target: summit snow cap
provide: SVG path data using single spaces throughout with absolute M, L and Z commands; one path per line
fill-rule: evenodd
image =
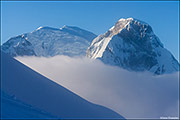
M 149 33 L 153 32 L 151 26 L 148 24 L 144 22 L 134 18 L 128 18 L 126 19 L 122 18 L 118 20 L 114 26 L 109 29 L 109 33 L 108 31 L 107 34 L 110 33 L 111 33 L 110 36 L 114 35 L 118 33 L 124 29 L 128 30 L 129 32 L 130 28 L 135 28 L 136 31 L 138 28 L 141 28 L 141 32 L 143 30 L 145 32 L 149 32 Z

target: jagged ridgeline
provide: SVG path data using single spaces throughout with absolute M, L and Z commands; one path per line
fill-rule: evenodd
M 121 19 L 110 29 L 104 34 L 99 36 L 94 39 L 87 51 L 87 55 L 89 58 L 102 60 L 105 64 L 107 64 L 120 67 L 126 69 L 130 71 L 149 71 L 155 74 L 159 74 L 170 73 L 174 72 L 179 71 L 179 64 L 178 62 L 170 52 L 166 49 L 164 47 L 157 36 L 153 33 L 152 27 L 146 23 L 136 19 L 132 18 L 127 18 L 129 19 Z

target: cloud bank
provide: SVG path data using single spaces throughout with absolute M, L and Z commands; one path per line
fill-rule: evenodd
M 55 82 L 63 86 L 82 97 L 91 102 L 105 106 L 117 112 L 122 115 L 126 118 L 150 118 L 171 117 L 178 117 L 179 109 L 178 110 L 179 102 L 178 96 L 179 84 L 179 73 L 169 74 L 165 75 L 155 76 L 148 72 L 139 73 L 131 72 L 115 67 L 104 65 L 101 61 L 97 60 L 91 60 L 87 58 L 73 58 L 65 56 L 56 56 L 48 58 L 42 57 L 17 57 L 16 59 L 26 65 L 43 75 L 49 78 Z

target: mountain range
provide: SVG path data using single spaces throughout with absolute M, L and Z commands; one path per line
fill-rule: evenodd
M 122 18 L 110 29 L 105 33 L 98 36 L 91 32 L 82 29 L 77 27 L 69 26 L 65 26 L 59 29 L 55 28 L 47 27 L 40 27 L 31 33 L 27 33 L 11 38 L 1 46 L 3 51 L 13 57 L 20 56 L 37 56 L 50 57 L 58 55 L 64 55 L 72 57 L 77 56 L 86 56 L 92 59 L 99 59 L 104 63 L 109 65 L 116 66 L 120 67 L 129 71 L 141 72 L 146 71 L 152 72 L 152 73 L 157 75 L 162 74 L 171 73 L 179 71 L 179 63 L 174 57 L 163 45 L 158 37 L 154 33 L 150 25 L 142 21 L 132 18 L 128 18 L 126 19 Z

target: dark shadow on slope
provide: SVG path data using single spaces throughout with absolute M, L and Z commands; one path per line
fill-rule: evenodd
M 2 82 L 1 80 L 2 86 L 1 90 L 2 90 L 8 94 L 8 95 L 13 96 L 18 100 L 23 101 L 23 102 L 41 110 L 45 111 L 51 115 L 56 116 L 58 116 L 58 118 L 83 118 L 87 119 L 98 118 L 112 118 L 110 119 L 117 118 L 124 118 L 112 110 L 111 110 L 102 106 L 93 104 L 85 100 L 67 89 L 39 74 L 21 63 L 2 52 L 1 51 L 2 78 Z M 9 109 L 10 113 L 12 109 Z M 14 116 L 16 118 L 20 116 Z M 3 108 L 2 111 L 4 110 Z M 4 116 L 6 115 L 1 115 Z M 34 117 L 29 117 L 32 118 Z

